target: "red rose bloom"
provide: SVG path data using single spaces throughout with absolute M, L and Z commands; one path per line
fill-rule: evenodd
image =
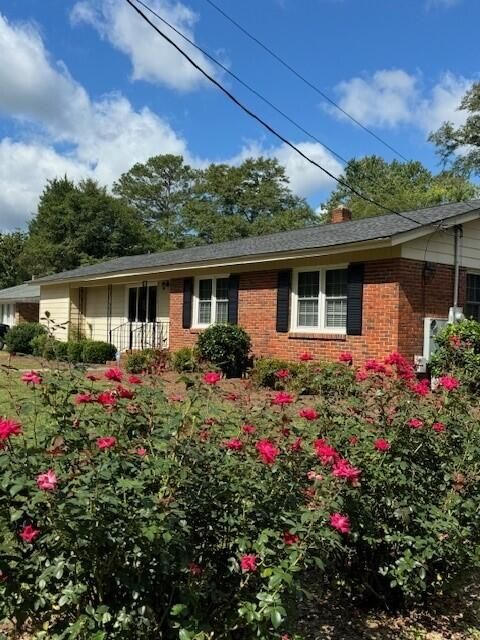
M 231 392 L 226 396 L 226 399 L 230 401 L 235 402 L 239 399 L 240 396 L 235 393 Z
M 359 382 L 365 381 L 368 377 L 368 373 L 365 371 L 357 371 L 356 376 L 356 381 Z
M 227 449 L 235 451 L 239 451 L 243 449 L 243 444 L 241 440 L 237 438 L 233 438 L 229 440 L 224 442 L 224 445 Z
M 280 391 L 271 399 L 271 403 L 275 405 L 281 406 L 293 403 L 294 401 L 294 396 L 288 392 Z
M 194 562 L 189 562 L 188 567 L 189 573 L 193 576 L 200 576 L 203 572 L 203 571 L 202 567 L 198 564 Z
M 283 540 L 286 545 L 292 545 L 298 543 L 300 539 L 299 536 L 288 531 L 287 531 L 283 533 Z
M 256 448 L 262 461 L 266 464 L 274 464 L 277 456 L 279 455 L 280 451 L 276 445 L 267 439 L 264 439 L 257 442 Z
M 19 534 L 20 537 L 24 542 L 31 543 L 40 535 L 40 530 L 36 529 L 31 525 L 25 525 Z
M 291 446 L 291 451 L 293 452 L 297 452 L 302 450 L 302 444 L 303 442 L 301 437 L 297 437 Z
M 428 379 L 424 379 L 422 380 L 412 384 L 411 388 L 413 392 L 417 394 L 417 395 L 424 396 L 428 395 L 430 392 L 430 383 Z
M 289 377 L 290 376 L 290 372 L 286 369 L 282 369 L 275 372 L 275 376 L 280 379 L 285 379 Z
M 117 398 L 115 394 L 110 391 L 104 391 L 97 396 L 97 402 L 102 405 L 105 406 L 114 406 L 117 402 Z
M 123 374 L 121 370 L 117 368 L 111 368 L 104 372 L 105 379 L 116 382 L 122 382 L 123 378 Z
M 381 438 L 374 440 L 374 448 L 380 451 L 388 451 L 391 447 L 391 445 L 388 440 Z
M 135 395 L 135 393 L 131 390 L 120 385 L 116 387 L 116 391 L 118 395 L 120 398 L 129 399 L 133 399 Z
M 314 446 L 316 454 L 324 465 L 329 465 L 333 464 L 338 457 L 338 453 L 335 448 L 331 447 L 325 440 L 321 439 L 314 440 Z
M 440 422 L 435 422 L 432 426 L 432 428 L 435 432 L 440 433 L 445 431 L 446 429 L 446 425 Z
M 205 384 L 211 385 L 215 385 L 220 381 L 221 377 L 221 375 L 217 372 L 207 372 L 203 374 L 202 379 Z
M 22 373 L 21 380 L 27 384 L 31 384 L 34 385 L 41 384 L 42 380 L 42 379 L 39 373 L 34 371 L 33 371 Z
M 240 565 L 243 572 L 252 572 L 256 571 L 257 567 L 257 556 L 254 554 L 246 554 L 241 557 L 240 561 Z
M 458 380 L 452 376 L 447 375 L 440 377 L 440 378 L 438 382 L 439 386 L 444 388 L 446 391 L 450 391 L 454 390 L 458 388 L 460 384 Z
M 351 365 L 353 361 L 353 356 L 351 352 L 342 352 L 339 354 L 338 361 L 341 362 Z
M 0 441 L 6 440 L 12 436 L 16 436 L 21 434 L 22 430 L 20 423 L 10 419 L 4 419 L 0 418 Z
M 299 359 L 299 360 L 304 362 L 308 361 L 312 361 L 314 358 L 313 354 L 309 352 L 304 352 L 300 354 Z
M 97 381 L 100 379 L 96 374 L 92 373 L 87 373 L 85 377 L 92 382 Z
M 418 418 L 412 418 L 408 421 L 408 425 L 413 429 L 418 429 L 424 426 L 422 425 L 424 424 L 422 420 Z
M 253 425 L 249 424 L 246 424 L 242 426 L 242 430 L 245 434 L 250 435 L 256 432 L 256 427 Z
M 100 450 L 104 450 L 109 449 L 117 445 L 117 438 L 114 436 L 108 436 L 106 437 L 101 437 L 96 440 L 97 445 Z
M 330 516 L 330 525 L 335 529 L 342 533 L 346 534 L 350 532 L 351 528 L 349 517 L 339 513 L 335 513 Z
M 361 471 L 357 468 L 351 465 L 347 460 L 343 459 L 339 459 L 335 461 L 333 466 L 332 471 L 333 476 L 345 479 L 353 485 L 357 485 L 361 474 Z
M 359 440 L 360 439 L 356 436 L 350 436 L 348 440 L 350 444 L 354 446 L 358 444 Z
M 299 416 L 309 421 L 311 421 L 315 420 L 319 417 L 319 413 L 313 408 L 304 408 L 299 411 Z
M 131 384 L 142 384 L 142 382 L 143 382 L 141 378 L 135 375 L 130 375 L 128 379 L 128 382 Z
M 75 398 L 75 404 L 81 404 L 92 403 L 94 400 L 92 394 L 88 393 L 79 393 Z
M 137 456 L 144 457 L 147 455 L 147 450 L 143 447 L 138 447 L 135 452 Z
M 461 338 L 460 340 L 459 336 L 453 335 L 449 337 L 449 341 L 452 346 L 457 349 L 461 347 L 462 343 Z

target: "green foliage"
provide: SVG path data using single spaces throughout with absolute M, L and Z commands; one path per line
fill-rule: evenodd
M 199 366 L 197 349 L 194 347 L 183 347 L 172 354 L 172 365 L 174 370 L 178 372 L 194 372 L 198 370 Z
M 110 343 L 99 341 L 93 341 L 87 340 L 83 342 L 82 361 L 91 364 L 104 364 L 109 361 L 113 361 L 116 356 L 116 347 Z
M 265 387 L 272 389 L 283 389 L 288 384 L 286 380 L 278 377 L 277 374 L 280 371 L 288 371 L 290 375 L 290 378 L 296 375 L 298 368 L 298 364 L 275 358 L 265 358 L 257 359 L 251 373 L 251 378 L 258 386 Z
M 465 123 L 456 127 L 451 121 L 444 122 L 438 130 L 430 135 L 429 140 L 437 146 L 437 152 L 445 166 L 450 163 L 453 172 L 461 176 L 480 176 L 480 82 L 475 82 L 467 92 L 460 103 L 459 110 L 466 112 Z
M 22 323 L 9 329 L 5 337 L 5 343 L 8 351 L 12 353 L 33 354 L 33 349 L 32 340 L 38 336 L 46 334 L 46 330 L 44 326 L 38 323 Z
M 220 324 L 214 324 L 200 334 L 197 345 L 200 358 L 217 366 L 228 376 L 239 376 L 246 370 L 251 346 L 251 341 L 249 336 L 244 329 L 236 325 Z
M 66 360 L 68 357 L 68 343 L 58 340 L 47 334 L 43 333 L 33 338 L 30 343 L 32 347 L 32 354 L 37 357 L 41 357 L 50 360 Z
M 433 376 L 440 376 L 451 372 L 474 391 L 480 390 L 480 323 L 474 320 L 465 320 L 459 323 L 447 325 L 437 337 L 436 340 L 438 347 L 431 357 L 431 371 Z
M 24 248 L 26 240 L 26 235 L 20 232 L 4 233 L 0 233 L 0 289 L 2 289 L 18 285 L 27 280 L 32 276 L 32 270 L 22 267 L 20 257 Z
M 67 355 L 69 362 L 75 363 L 79 363 L 83 362 L 85 341 L 74 341 L 70 340 L 66 343 L 67 345 Z
M 239 384 L 235 398 L 219 385 L 194 382 L 181 401 L 168 401 L 158 375 L 144 376 L 141 384 L 128 388 L 125 380 L 106 382 L 103 390 L 72 368 L 42 373 L 43 381 L 12 400 L 12 415 L 22 415 L 23 434 L 6 436 L 8 425 L 3 421 L 0 460 L 0 619 L 14 621 L 20 636 L 25 622 L 31 635 L 59 640 L 78 637 L 126 640 L 234 638 L 268 640 L 287 634 L 298 639 L 297 602 L 313 589 L 312 602 L 326 585 L 391 606 L 414 602 L 447 588 L 457 576 L 480 568 L 480 487 L 478 481 L 480 438 L 477 395 L 461 388 L 418 394 L 412 369 L 396 354 L 385 363 L 370 362 L 360 372 L 340 363 L 337 370 L 302 362 L 318 376 L 326 375 L 326 387 L 343 366 L 351 381 L 348 392 L 336 398 L 311 397 L 310 415 L 291 396 L 287 405 L 279 407 Z M 349 517 L 344 534 L 330 524 L 335 513 Z M 29 524 L 40 533 L 32 542 L 24 542 L 19 535 Z M 41 489 L 41 476 L 50 469 L 55 475 L 54 487 Z M 259 452 L 266 439 L 274 449 L 268 464 Z M 110 448 L 101 449 L 98 437 L 114 437 Z M 416 429 L 408 425 L 413 417 L 422 424 Z
M 402 162 L 395 160 L 388 162 L 376 155 L 348 161 L 342 175 L 343 179 L 358 190 L 388 207 L 400 211 L 471 199 L 476 196 L 476 187 L 466 179 L 446 171 L 435 176 L 418 161 Z M 353 194 L 350 190 L 338 184 L 323 207 L 329 212 L 339 205 L 345 205 L 352 210 L 354 219 L 384 214 L 384 211 Z
M 127 372 L 137 374 L 145 371 L 154 364 L 158 353 L 152 349 L 144 349 L 146 350 L 132 352 L 127 356 L 125 367 Z

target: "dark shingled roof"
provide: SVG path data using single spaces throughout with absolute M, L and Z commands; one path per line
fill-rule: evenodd
M 40 298 L 40 286 L 35 284 L 27 283 L 1 290 L 0 291 L 0 303 L 5 302 L 37 302 Z
M 208 262 L 218 260 L 269 254 L 306 249 L 320 249 L 380 239 L 386 239 L 418 228 L 440 223 L 454 217 L 480 209 L 480 199 L 465 202 L 448 204 L 412 211 L 404 212 L 411 220 L 392 214 L 334 224 L 328 224 L 220 243 L 158 253 L 122 257 L 41 278 L 35 281 L 41 283 L 52 283 L 65 280 L 77 280 L 124 271 L 163 268 L 185 264 Z

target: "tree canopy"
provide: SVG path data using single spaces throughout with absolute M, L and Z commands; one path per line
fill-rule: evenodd
M 466 112 L 467 116 L 464 124 L 456 127 L 449 121 L 443 123 L 441 127 L 430 135 L 429 140 L 436 145 L 438 154 L 445 166 L 450 165 L 453 172 L 462 176 L 480 176 L 480 81 L 473 84 L 471 88 L 465 95 L 460 104 L 459 109 Z
M 0 289 L 6 288 L 20 284 L 29 278 L 31 274 L 29 270 L 24 268 L 21 263 L 21 257 L 25 246 L 26 238 L 26 234 L 19 232 L 11 232 L 13 233 L 0 234 Z
M 445 171 L 437 175 L 433 174 L 418 161 L 403 162 L 395 161 L 389 162 L 378 156 L 373 155 L 358 159 L 349 160 L 342 175 L 345 181 L 356 189 L 387 207 L 399 211 L 437 205 L 446 202 L 462 201 L 475 197 L 476 187 L 464 177 Z M 385 210 L 367 202 L 342 185 L 338 185 L 323 207 L 329 212 L 339 205 L 344 205 L 352 209 L 354 219 L 384 214 Z

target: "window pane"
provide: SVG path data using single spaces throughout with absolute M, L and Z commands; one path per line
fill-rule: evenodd
M 347 299 L 326 299 L 325 322 L 325 327 L 335 327 L 342 328 L 346 327 L 347 307 Z
M 198 320 L 199 324 L 211 324 L 211 301 L 205 301 L 199 300 L 199 315 Z
M 199 299 L 201 300 L 210 301 L 212 296 L 212 279 L 199 280 Z
M 298 319 L 297 323 L 299 327 L 318 327 L 318 300 L 298 300 Z
M 327 297 L 341 297 L 347 295 L 347 270 L 343 269 L 336 270 L 326 270 L 326 288 L 325 293 Z
M 466 298 L 468 302 L 480 303 L 480 275 L 476 274 L 467 274 L 467 293 Z
M 147 296 L 147 287 L 139 287 L 137 291 L 138 298 L 138 302 L 137 321 L 140 322 L 146 322 Z
M 465 306 L 465 315 L 467 319 L 473 319 L 479 321 L 480 321 L 480 304 L 471 303 L 467 303 Z
M 228 323 L 228 301 L 221 301 L 217 300 L 216 307 L 216 317 L 215 321 L 218 323 Z
M 157 286 L 150 286 L 148 289 L 148 322 L 155 322 L 157 315 Z
M 217 300 L 228 301 L 228 278 L 220 278 L 216 280 L 216 296 Z
M 298 298 L 318 298 L 319 294 L 319 272 L 302 272 L 298 274 Z
M 130 288 L 129 291 L 128 314 L 128 322 L 132 322 L 136 321 L 137 299 L 137 288 Z

